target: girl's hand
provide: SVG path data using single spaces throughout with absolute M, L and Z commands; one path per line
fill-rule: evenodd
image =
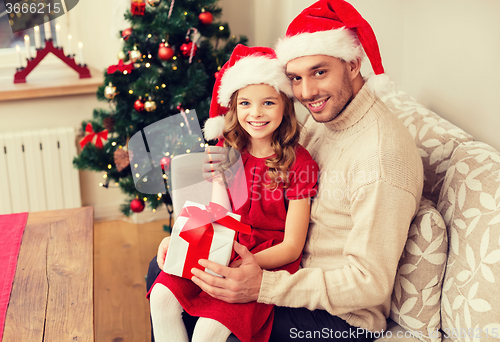
M 223 147 L 213 146 L 208 146 L 205 150 L 205 155 L 203 160 L 202 169 L 203 177 L 206 181 L 221 173 L 217 169 L 218 164 L 223 161 L 224 161 L 226 157 L 225 153 L 226 149 Z
M 169 245 L 170 240 L 170 236 L 165 238 L 164 238 L 160 244 L 158 249 L 157 260 L 158 265 L 161 270 L 163 270 L 164 265 L 167 252 Z

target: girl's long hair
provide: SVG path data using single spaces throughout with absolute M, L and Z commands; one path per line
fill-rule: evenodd
M 278 186 L 289 187 L 288 171 L 295 161 L 296 156 L 295 149 L 298 143 L 300 134 L 300 125 L 296 117 L 293 100 L 289 98 L 285 93 L 281 92 L 280 93 L 284 106 L 283 120 L 279 126 L 273 133 L 271 147 L 276 155 L 266 159 L 266 165 L 269 169 L 267 173 L 271 182 L 264 186 L 275 190 Z M 225 117 L 225 126 L 223 131 L 224 143 L 224 147 L 231 147 L 241 152 L 249 142 L 249 136 L 239 123 L 237 113 L 237 102 L 238 90 L 231 96 L 229 109 Z

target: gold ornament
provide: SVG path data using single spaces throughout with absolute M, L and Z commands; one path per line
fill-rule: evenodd
M 130 60 L 135 63 L 142 60 L 142 54 L 137 48 L 137 46 L 134 46 L 134 50 L 133 50 L 129 52 Z
M 147 2 L 151 7 L 155 7 L 159 5 L 161 1 L 162 0 L 147 0 Z
M 127 56 L 123 51 L 119 51 L 117 55 L 118 60 L 126 60 L 124 59 L 128 57 Z
M 111 81 L 105 88 L 104 91 L 104 95 L 106 99 L 114 99 L 117 94 L 116 89 L 116 87 L 112 85 Z
M 144 109 L 148 112 L 152 112 L 153 111 L 157 108 L 156 102 L 151 99 L 151 96 L 148 101 L 146 101 L 144 105 Z

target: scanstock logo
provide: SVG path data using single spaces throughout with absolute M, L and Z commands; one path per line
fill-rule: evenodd
M 184 112 L 164 118 L 149 125 L 132 135 L 127 145 L 128 150 L 129 166 L 133 177 L 134 185 L 137 191 L 144 194 L 169 194 L 173 199 L 175 191 L 180 199 L 187 200 L 202 204 L 209 204 L 204 200 L 211 197 L 213 189 L 213 179 L 221 181 L 231 196 L 230 201 L 235 211 L 245 204 L 248 198 L 246 175 L 240 153 L 236 149 L 220 147 L 218 152 L 226 156 L 226 162 L 215 165 L 214 170 L 218 170 L 223 177 L 206 179 L 203 174 L 203 166 L 211 158 L 205 155 L 205 143 L 195 110 L 191 110 L 189 116 Z M 161 160 L 167 156 L 172 159 L 170 166 L 162 167 Z M 217 192 L 215 198 L 220 198 L 221 194 Z M 216 189 L 224 188 L 220 185 Z
M 80 0 L 3 0 L 5 5 L 5 11 L 9 18 L 9 22 L 12 30 L 14 33 L 38 26 L 55 19 L 74 9 Z

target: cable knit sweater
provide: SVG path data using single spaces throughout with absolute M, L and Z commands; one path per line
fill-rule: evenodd
M 422 162 L 413 139 L 408 131 L 395 115 L 377 98 L 371 93 L 365 85 L 341 114 L 329 123 L 316 123 L 309 114 L 301 136 L 301 143 L 319 165 L 320 171 L 318 194 L 311 205 L 311 219 L 301 269 L 293 275 L 283 271 L 275 272 L 264 271 L 258 301 L 288 307 L 305 307 L 311 310 L 320 309 L 342 318 L 352 325 L 372 331 L 386 330 L 386 319 L 389 315 L 391 295 L 399 259 L 406 242 L 409 226 L 418 209 L 423 185 L 423 171 Z

